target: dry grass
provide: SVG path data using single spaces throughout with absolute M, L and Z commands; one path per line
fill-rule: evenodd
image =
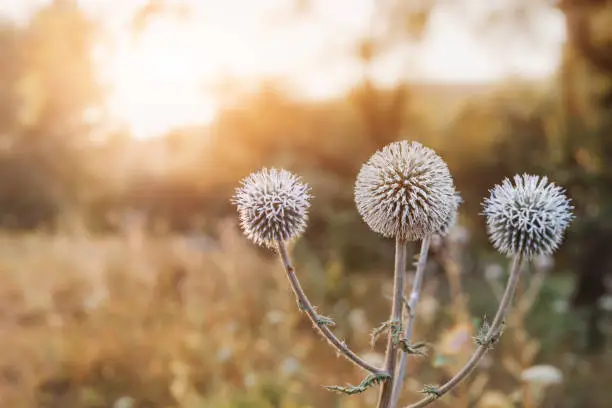
M 262 388 L 270 392 L 268 382 L 286 385 L 279 398 L 287 398 L 307 387 L 315 391 L 305 401 L 329 401 L 331 397 L 317 386 L 333 380 L 351 368 L 334 358 L 300 318 L 276 260 L 262 255 L 231 228 L 223 228 L 218 247 L 204 248 L 198 242 L 179 237 L 156 238 L 133 232 L 121 237 L 92 237 L 84 234 L 51 236 L 41 233 L 0 236 L 0 323 L 1 327 L 0 346 L 5 352 L 0 355 L 0 406 L 23 407 L 46 406 L 69 407 L 110 406 L 123 396 L 133 398 L 138 406 L 166 407 L 175 406 L 186 407 L 207 406 L 207 398 L 226 399 L 224 395 L 241 391 L 250 399 L 249 390 Z M 312 357 L 321 352 L 321 359 Z
M 351 399 L 328 393 L 320 385 L 360 382 L 362 374 L 330 351 L 299 314 L 277 260 L 246 242 L 232 225 L 221 226 L 219 242 L 210 246 L 194 239 L 173 236 L 153 237 L 134 229 L 121 236 L 95 237 L 83 233 L 51 235 L 40 233 L 0 235 L 0 406 L 15 408 L 44 407 L 72 408 L 81 407 L 271 408 L 341 407 L 352 408 L 371 406 L 375 390 Z M 298 261 L 298 271 L 313 300 L 324 312 L 337 318 L 337 332 L 359 351 L 370 353 L 372 359 L 381 357 L 368 348 L 368 333 L 386 314 L 388 284 L 372 276 L 352 277 L 348 299 L 336 302 L 326 301 L 326 289 L 321 289 L 315 265 Z M 438 303 L 439 280 L 430 277 L 422 307 L 423 318 L 417 333 L 436 343 L 439 350 L 463 355 L 471 350 L 469 339 L 474 329 L 464 314 L 450 314 Z M 426 359 L 410 364 L 405 401 L 425 382 L 443 381 L 447 367 L 437 372 L 430 369 L 432 362 Z M 448 401 L 467 407 L 482 395 L 482 388 L 508 382 L 507 373 L 497 374 L 498 380 L 489 378 L 488 369 L 483 371 L 464 388 L 465 396 L 457 395 Z M 333 276 L 335 281 L 343 279 L 342 265 L 326 265 L 323 276 Z M 515 382 L 486 397 L 499 402 L 510 389 L 521 386 Z M 453 335 L 465 329 L 469 334 L 458 349 Z M 531 341 L 525 331 L 516 332 L 522 342 Z M 508 346 L 500 348 L 508 358 L 514 353 Z M 363 303 L 366 298 L 381 299 L 377 304 Z M 514 319 L 518 326 L 525 314 Z M 360 303 L 364 309 L 354 309 Z

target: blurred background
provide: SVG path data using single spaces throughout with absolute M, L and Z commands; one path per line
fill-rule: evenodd
M 281 166 L 299 174 L 312 185 L 315 197 L 308 232 L 292 249 L 299 276 L 314 304 L 337 321 L 336 333 L 373 362 L 380 361 L 383 343 L 370 348 L 369 332 L 388 317 L 394 244 L 367 230 L 353 205 L 352 188 L 359 167 L 377 148 L 397 139 L 417 140 L 437 150 L 448 163 L 464 200 L 456 229 L 432 247 L 415 339 L 433 343 L 428 357 L 410 361 L 402 403 L 415 400 L 424 383 L 443 383 L 468 359 L 482 317 L 493 316 L 509 265 L 488 244 L 479 205 L 493 184 L 520 171 L 546 175 L 567 190 L 578 215 L 556 257 L 537 260 L 527 272 L 501 344 L 457 391 L 434 406 L 493 408 L 522 407 L 610 407 L 612 375 L 612 49 L 612 3 L 605 0 L 333 0 L 121 0 L 0 0 L 0 407 L 97 408 L 253 408 L 372 407 L 376 398 L 375 389 L 351 398 L 328 393 L 321 385 L 359 383 L 365 375 L 337 356 L 299 314 L 278 260 L 241 237 L 230 198 L 240 179 L 262 166 Z

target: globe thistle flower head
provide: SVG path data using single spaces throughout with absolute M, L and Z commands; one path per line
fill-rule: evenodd
M 547 177 L 523 174 L 514 176 L 514 186 L 508 178 L 490 190 L 490 197 L 486 198 L 483 204 L 488 233 L 493 246 L 500 252 L 508 256 L 518 255 L 530 259 L 543 255 L 550 255 L 557 249 L 562 240 L 564 232 L 569 225 L 573 218 L 572 207 L 562 188 L 553 183 L 549 183 Z
M 249 239 L 260 246 L 274 247 L 278 241 L 289 241 L 301 235 L 306 228 L 311 195 L 309 186 L 301 181 L 299 177 L 285 170 L 269 169 L 265 168 L 242 179 L 241 185 L 237 190 L 232 201 L 237 206 L 242 230 Z
M 436 233 L 447 223 L 452 211 L 456 211 L 455 188 L 447 165 L 433 150 L 424 146 L 417 142 L 400 141 L 389 144 L 374 154 L 362 167 L 357 177 L 355 188 L 355 200 L 358 211 L 368 226 L 374 231 L 386 237 L 397 237 L 408 240 L 415 241 Z
M 461 195 L 457 192 L 455 192 L 454 197 L 454 206 L 450 212 L 447 218 L 445 223 L 441 226 L 437 233 L 440 237 L 445 237 L 456 224 L 457 220 L 458 213 L 458 209 L 459 205 L 463 202 Z

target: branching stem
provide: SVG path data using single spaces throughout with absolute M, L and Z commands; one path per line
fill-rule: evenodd
M 298 303 L 304 310 L 316 329 L 338 352 L 346 357 L 350 361 L 359 367 L 376 375 L 384 375 L 388 372 L 378 368 L 368 363 L 355 353 L 329 329 L 328 324 L 321 324 L 321 316 L 317 313 L 307 297 L 301 286 L 293 268 L 284 242 L 277 242 L 278 251 L 292 289 L 297 299 Z
M 429 249 L 431 237 L 427 236 L 422 240 L 420 252 L 417 264 L 415 276 L 410 295 L 408 299 L 408 308 L 410 311 L 407 324 L 402 338 L 407 342 L 410 342 L 413 330 L 415 318 L 414 318 L 422 287 Z M 401 353 L 397 373 L 393 380 L 393 387 L 392 398 L 390 408 L 395 408 L 397 405 L 406 369 L 406 364 L 408 357 L 408 353 Z
M 486 335 L 487 342 L 479 346 L 466 364 L 456 375 L 443 385 L 436 390 L 436 398 L 432 398 L 431 394 L 421 400 L 404 408 L 421 408 L 427 406 L 462 382 L 473 370 L 478 364 L 482 358 L 491 347 L 499 338 L 503 324 L 510 307 L 514 293 L 518 284 L 521 273 L 522 260 L 520 256 L 515 256 L 506 288 L 495 317 Z
M 402 322 L 403 303 L 404 297 L 404 278 L 406 266 L 407 251 L 405 239 L 397 237 L 396 239 L 394 281 L 392 308 L 390 322 Z M 390 379 L 382 384 L 377 407 L 380 408 L 390 408 L 397 358 L 399 342 L 394 339 L 393 331 L 389 330 L 388 341 L 385 358 L 385 371 L 391 375 Z

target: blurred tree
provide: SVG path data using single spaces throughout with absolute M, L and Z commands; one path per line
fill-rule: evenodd
M 493 32 L 520 33 L 528 39 L 533 39 L 537 36 L 538 17 L 543 9 L 555 7 L 563 15 L 566 33 L 555 96 L 558 102 L 554 120 L 547 119 L 541 124 L 546 131 L 546 142 L 548 146 L 538 162 L 543 170 L 568 189 L 576 207 L 578 217 L 571 231 L 567 248 L 573 252 L 573 268 L 578 274 L 578 282 L 574 298 L 574 305 L 587 307 L 591 312 L 588 344 L 591 349 L 600 349 L 604 344 L 599 326 L 598 302 L 606 292 L 606 276 L 612 275 L 612 254 L 602 249 L 612 238 L 612 172 L 606 164 L 612 160 L 612 25 L 612 3 L 606 0 L 574 0 L 546 1 L 519 0 L 496 3 L 482 8 L 479 13 L 481 24 L 474 24 L 489 33 Z M 508 158 L 507 154 L 511 146 L 524 152 L 530 152 L 528 144 L 522 150 L 517 139 L 503 148 L 503 156 Z M 524 139 L 524 129 L 511 127 L 511 132 L 515 137 Z M 458 7 L 464 11 L 469 10 L 470 1 L 464 1 Z M 538 140 L 531 137 L 529 143 Z M 494 41 L 500 38 L 492 36 Z
M 393 0 L 374 2 L 374 11 L 371 18 L 369 30 L 358 43 L 356 49 L 356 56 L 363 66 L 363 78 L 350 95 L 350 99 L 360 113 L 362 122 L 370 141 L 370 149 L 375 150 L 410 133 L 411 135 L 418 134 L 419 124 L 414 113 L 412 88 L 407 79 L 403 79 L 391 90 L 380 89 L 372 78 L 372 68 L 377 59 L 383 57 L 392 51 L 402 50 L 403 58 L 411 58 L 409 45 L 421 39 L 427 25 L 428 20 L 435 2 L 427 0 L 412 2 Z
M 57 0 L 36 11 L 27 25 L 11 32 L 11 41 L 3 40 L 0 44 L 5 49 L 0 55 L 11 62 L 1 65 L 10 71 L 0 80 L 3 98 L 10 98 L 13 103 L 11 112 L 2 111 L 10 120 L 2 119 L 3 127 L 9 126 L 11 143 L 3 152 L 2 162 L 0 204 L 5 216 L 17 221 L 16 226 L 32 226 L 44 221 L 51 221 L 50 217 L 61 209 L 76 205 L 83 197 L 86 185 L 92 181 L 86 170 L 87 156 L 91 126 L 86 119 L 86 112 L 101 108 L 103 94 L 97 83 L 91 56 L 92 50 L 97 34 L 97 28 L 79 7 L 76 1 Z M 29 219 L 32 212 L 25 210 L 33 206 L 37 207 L 39 216 Z M 7 38 L 4 29 L 2 37 Z
M 14 85 L 18 78 L 19 74 L 18 66 L 14 63 L 17 56 L 18 48 L 18 29 L 9 22 L 0 19 L 0 139 L 0 144 L 3 150 L 9 148 L 12 142 L 13 132 L 16 122 L 15 110 L 17 95 Z
M 576 246 L 576 266 L 580 272 L 574 299 L 574 305 L 586 307 L 590 314 L 587 345 L 590 350 L 601 350 L 605 344 L 599 323 L 602 316 L 597 303 L 610 288 L 606 286 L 606 277 L 612 276 L 612 254 L 602 249 L 612 240 L 612 171 L 608 165 L 612 159 L 612 77 L 612 10 L 610 2 L 592 0 L 588 1 L 564 0 L 559 5 L 565 16 L 568 35 L 561 74 L 565 123 L 563 143 L 563 155 L 559 164 L 565 170 L 564 175 L 571 188 L 580 219 L 574 234 Z

